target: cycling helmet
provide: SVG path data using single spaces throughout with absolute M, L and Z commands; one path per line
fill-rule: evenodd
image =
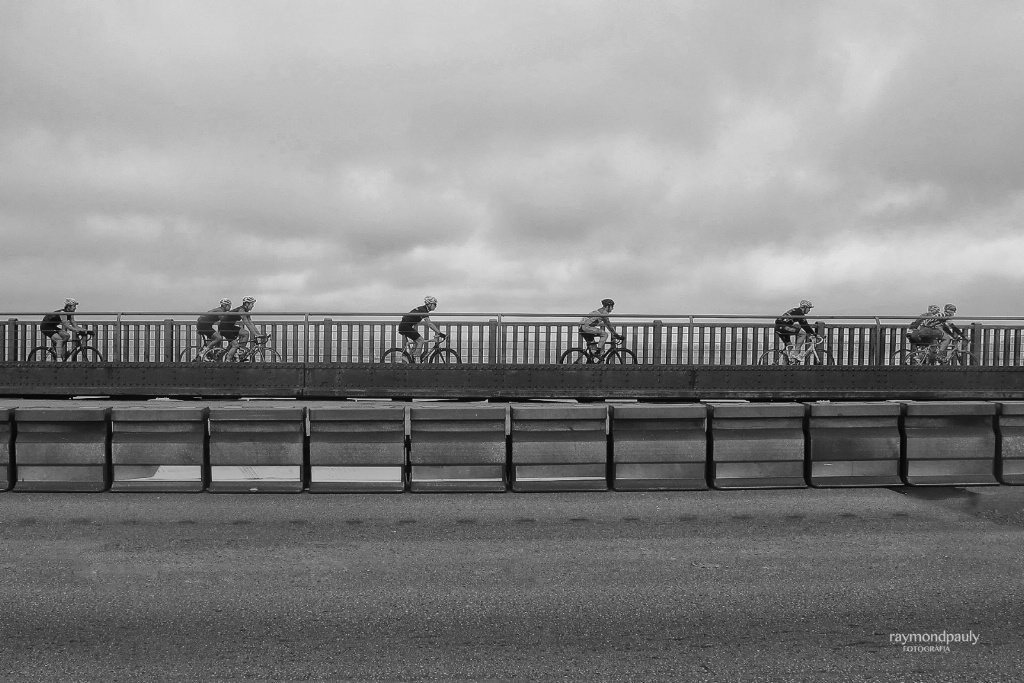
M 80 305 L 78 301 L 72 298 L 66 298 L 64 302 L 64 307 L 71 306 L 75 306 Z
M 226 298 L 222 298 L 219 302 L 219 304 L 223 306 L 225 305 L 230 307 L 232 303 L 230 299 Z
M 813 308 L 813 304 L 808 300 L 801 300 L 800 305 L 801 308 L 805 308 L 808 309 Z
M 944 306 L 944 310 L 946 314 L 951 315 L 955 313 L 957 309 L 955 305 L 951 303 L 949 303 Z
M 254 304 L 257 302 L 256 298 L 249 296 L 245 296 L 247 297 L 243 297 L 242 302 L 244 304 Z
M 615 303 L 614 300 L 606 298 L 601 301 L 602 305 L 603 306 L 607 307 L 608 306 L 614 306 Z
M 436 306 L 438 302 L 436 298 L 428 295 L 424 299 L 424 304 L 427 305 L 434 305 Z
M 939 306 L 932 304 L 934 305 L 929 305 L 928 309 L 928 313 L 932 315 L 936 315 L 939 314 L 941 310 Z

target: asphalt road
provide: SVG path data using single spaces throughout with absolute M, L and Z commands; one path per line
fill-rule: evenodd
M 1024 488 L 996 487 L 971 489 L 750 491 L 647 494 L 311 495 L 0 494 L 0 681 L 300 680 L 375 681 L 768 681 L 1016 681 L 1024 667 Z M 948 643 L 948 652 L 909 652 L 893 639 L 944 633 L 976 635 L 977 643 Z

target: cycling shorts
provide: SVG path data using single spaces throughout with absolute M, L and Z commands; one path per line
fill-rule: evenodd
M 408 330 L 404 330 L 400 328 L 399 331 L 400 335 L 404 336 L 413 341 L 417 341 L 422 338 L 420 333 L 414 329 Z
M 232 326 L 230 327 L 220 327 L 219 331 L 222 337 L 226 340 L 231 341 L 235 340 L 239 336 L 240 328 Z
M 41 332 L 44 337 L 50 338 L 54 335 L 60 333 L 60 328 L 56 326 L 48 325 L 42 325 L 41 328 Z
M 215 331 L 212 324 L 199 324 L 196 329 L 198 334 L 207 337 L 212 337 Z

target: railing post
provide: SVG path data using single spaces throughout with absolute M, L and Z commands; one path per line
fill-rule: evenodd
M 15 318 L 9 318 L 7 322 L 7 360 L 11 361 L 18 360 L 17 356 L 18 342 L 18 320 Z
M 164 319 L 164 345 L 163 362 L 173 361 L 175 359 L 174 348 L 174 321 L 171 319 Z
M 122 353 L 122 314 L 118 313 L 116 320 L 113 338 L 114 344 L 114 362 L 122 362 L 123 358 Z
M 496 364 L 498 355 L 498 319 L 490 319 L 488 322 L 488 356 L 487 361 L 491 364 Z
M 686 363 L 693 365 L 693 353 L 694 321 L 692 315 L 688 320 L 687 345 Z
M 869 343 L 869 348 L 868 357 L 871 364 L 876 365 L 883 365 L 885 361 L 884 352 L 884 342 L 880 319 L 876 317 Z
M 653 328 L 652 353 L 653 357 L 650 361 L 654 364 L 661 364 L 663 361 L 662 357 L 663 349 L 662 335 L 663 331 L 663 320 L 653 320 Z
M 324 328 L 324 332 L 323 336 L 324 342 L 324 362 L 333 362 L 333 319 L 329 318 L 325 318 L 323 322 Z
M 970 351 L 978 363 L 984 365 L 989 360 L 985 358 L 984 349 L 984 326 L 976 322 L 971 324 L 971 347 Z

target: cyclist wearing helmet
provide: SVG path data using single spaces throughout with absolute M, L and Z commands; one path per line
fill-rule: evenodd
M 785 346 L 790 348 L 793 335 L 797 335 L 796 344 L 802 344 L 806 335 L 817 338 L 814 330 L 808 323 L 806 317 L 813 305 L 809 300 L 801 300 L 799 306 L 788 310 L 775 320 L 775 330 Z
M 252 322 L 249 314 L 256 302 L 255 297 L 247 296 L 243 298 L 242 306 L 232 309 L 222 316 L 218 328 L 222 337 L 230 342 L 225 358 L 226 362 L 234 360 L 239 345 L 247 343 L 251 336 L 258 336 L 259 332 Z
M 940 321 L 939 331 L 943 334 L 938 347 L 938 356 L 945 359 L 947 350 L 952 341 L 963 336 L 963 332 L 951 321 L 957 310 L 955 305 L 951 303 L 946 303 L 937 319 Z
M 219 323 L 223 317 L 221 314 L 230 310 L 231 303 L 230 299 L 225 298 L 220 300 L 218 308 L 212 309 L 197 319 L 197 333 L 206 339 L 202 350 L 205 351 L 216 345 L 220 345 L 224 338 L 217 329 L 213 327 L 214 323 Z
M 624 339 L 623 335 L 616 334 L 608 316 L 614 308 L 615 302 L 611 299 L 602 299 L 601 308 L 592 311 L 581 319 L 579 325 L 579 334 L 586 341 L 590 354 L 595 355 L 599 353 L 607 340 L 609 334 L 617 339 Z M 600 341 L 595 341 L 598 337 Z
M 70 332 L 88 333 L 86 329 L 75 322 L 74 315 L 79 302 L 72 298 L 67 298 L 64 303 L 64 307 L 44 316 L 42 320 L 41 329 L 42 335 L 50 339 L 54 345 L 58 360 L 62 359 L 64 354 L 64 344 L 69 341 L 71 336 Z
M 432 296 L 425 296 L 424 305 L 414 308 L 407 314 L 403 316 L 398 328 L 399 334 L 407 339 L 410 349 L 410 354 L 415 362 L 419 359 L 420 348 L 426 344 L 425 340 L 416 329 L 417 324 L 423 323 L 435 333 L 442 340 L 446 338 L 445 334 L 441 332 L 437 325 L 430 320 L 429 313 L 436 309 L 438 303 L 436 298 Z

